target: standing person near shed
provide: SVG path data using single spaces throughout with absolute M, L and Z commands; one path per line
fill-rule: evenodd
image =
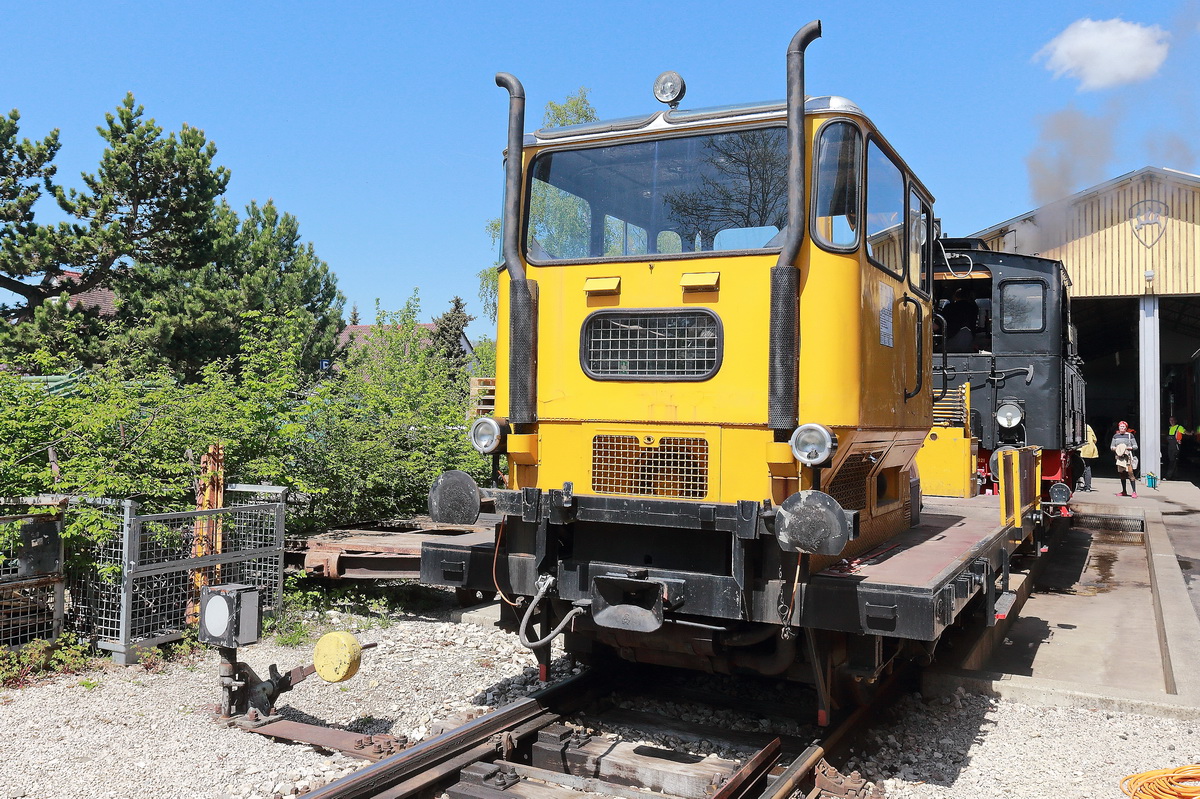
M 1085 442 L 1078 452 L 1082 463 L 1082 492 L 1092 492 L 1092 470 L 1091 461 L 1098 457 L 1097 437 L 1091 425 L 1085 424 Z
M 1113 437 L 1110 447 L 1115 456 L 1117 470 L 1121 483 L 1122 490 L 1117 496 L 1128 496 L 1137 497 L 1136 489 L 1137 483 L 1136 473 L 1138 444 L 1126 421 L 1119 421 L 1117 432 Z M 1126 485 L 1127 478 L 1130 482 L 1133 492 L 1127 492 Z
M 1170 416 L 1169 423 L 1167 445 L 1167 459 L 1168 463 L 1167 478 L 1173 480 L 1175 479 L 1183 439 L 1187 428 L 1177 423 L 1176 417 Z

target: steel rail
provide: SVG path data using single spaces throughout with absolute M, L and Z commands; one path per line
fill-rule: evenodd
M 898 668 L 880 685 L 879 689 L 868 703 L 859 706 L 828 735 L 821 741 L 810 746 L 790 763 L 760 795 L 757 799 L 787 799 L 800 789 L 802 781 L 816 773 L 817 766 L 826 755 L 835 751 L 845 744 L 847 738 L 866 724 L 886 703 L 891 701 L 902 681 L 904 671 Z M 809 796 L 816 796 L 820 791 L 815 789 Z
M 440 789 L 457 779 L 462 771 L 476 762 L 507 761 L 518 743 L 581 708 L 612 688 L 612 675 L 590 670 L 542 690 L 402 752 L 383 759 L 310 794 L 315 799 L 407 799 Z M 712 799 L 786 799 L 818 781 L 825 757 L 846 745 L 848 739 L 871 719 L 896 690 L 901 676 L 898 670 L 881 685 L 872 701 L 857 708 L 821 741 L 810 746 L 773 777 L 769 773 L 776 767 L 782 748 L 777 738 L 736 770 Z M 758 789 L 765 778 L 768 783 L 765 788 Z
M 436 786 L 456 776 L 461 769 L 472 763 L 503 754 L 491 738 L 508 731 L 519 737 L 551 724 L 599 695 L 609 684 L 607 677 L 592 669 L 538 691 L 528 697 L 509 704 L 434 738 L 422 742 L 404 751 L 381 760 L 309 794 L 312 799 L 366 799 L 370 797 L 386 797 L 393 799 L 412 796 Z
M 780 739 L 776 738 L 743 764 L 718 790 L 713 796 L 713 799 L 747 799 L 759 783 L 765 778 L 779 757 L 782 747 Z

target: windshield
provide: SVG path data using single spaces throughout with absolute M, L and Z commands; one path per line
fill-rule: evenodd
M 780 247 L 787 208 L 786 175 L 786 129 L 777 127 L 543 153 L 534 159 L 531 169 L 527 253 L 532 261 L 613 258 Z

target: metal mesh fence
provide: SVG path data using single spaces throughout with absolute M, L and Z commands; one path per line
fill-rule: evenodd
M 224 503 L 226 507 L 240 507 L 248 505 L 276 503 L 277 502 L 287 503 L 293 499 L 293 493 L 284 487 L 267 485 L 249 484 L 231 484 L 226 487 L 224 494 Z
M 118 523 L 114 532 L 75 559 L 79 566 L 72 571 L 70 582 L 70 622 L 75 630 L 94 638 L 100 648 L 111 651 L 118 662 L 129 662 L 139 649 L 182 638 L 202 586 L 223 583 L 242 583 L 258 586 L 265 613 L 277 609 L 282 590 L 284 513 L 282 501 L 266 503 L 244 504 L 213 510 L 145 515 L 137 515 L 136 503 L 123 502 L 121 515 L 105 514 L 101 520 Z
M 10 501 L 0 501 L 0 508 L 5 514 L 17 511 L 12 515 L 0 515 L 0 649 L 15 649 L 36 639 L 55 640 L 61 631 L 64 612 L 64 578 L 62 566 L 62 514 L 58 512 L 34 512 L 33 504 L 14 507 Z
M 15 578 L 18 568 L 18 562 L 15 541 L 5 541 L 0 538 L 0 581 Z M 0 535 L 4 535 L 1 531 Z
M 19 570 L 19 551 L 20 545 L 19 522 L 15 521 L 0 522 L 0 581 L 15 579 Z
M 0 583 L 0 648 L 16 648 L 36 639 L 52 641 L 56 639 L 61 628 L 61 582 L 46 580 L 36 584 L 21 585 Z

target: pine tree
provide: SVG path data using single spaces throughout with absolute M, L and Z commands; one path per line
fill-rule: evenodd
M 444 355 L 454 374 L 462 375 L 471 359 L 463 344 L 465 337 L 465 329 L 474 318 L 465 312 L 465 301 L 456 295 L 451 302 L 451 308 L 434 320 L 433 346 Z
M 0 288 L 15 294 L 24 301 L 17 305 L 0 302 L 0 318 L 13 318 L 28 312 L 28 298 L 39 296 L 40 287 L 27 285 L 26 281 L 52 260 L 53 250 L 48 231 L 35 223 L 33 206 L 41 196 L 44 188 L 53 191 L 52 180 L 56 169 L 52 162 L 60 147 L 57 129 L 40 141 L 18 139 L 20 114 L 15 108 L 5 117 L 0 115 Z
M 214 239 L 212 225 L 215 200 L 224 192 L 230 172 L 212 162 L 217 151 L 200 130 L 185 124 L 179 132 L 167 134 L 151 119 L 144 119 L 144 110 L 130 93 L 98 130 L 107 145 L 96 173 L 83 175 L 84 190 L 68 189 L 52 184 L 49 163 L 57 151 L 57 130 L 40 143 L 23 142 L 15 151 L 15 158 L 4 149 L 0 172 L 13 161 L 25 167 L 25 178 L 15 182 L 25 188 L 13 206 L 22 221 L 7 225 L 0 253 L 0 286 L 19 296 L 21 301 L 2 310 L 6 317 L 19 321 L 32 318 L 37 307 L 61 293 L 77 294 L 96 287 L 108 287 L 134 264 L 195 268 L 211 260 Z M 39 173 L 70 221 L 53 226 L 33 222 L 31 181 Z M 7 129 L 16 124 L 16 114 L 10 114 Z
M 118 322 L 160 362 L 191 378 L 207 363 L 220 358 L 235 358 L 245 345 L 241 320 L 246 312 L 260 312 L 278 319 L 297 312 L 307 320 L 307 340 L 301 344 L 301 366 L 314 371 L 319 361 L 332 356 L 342 324 L 341 313 L 345 301 L 328 266 L 316 254 L 312 243 L 301 243 L 297 218 L 278 211 L 272 200 L 262 206 L 251 202 L 242 221 L 224 202 L 218 207 L 215 226 L 219 231 L 213 260 L 197 269 L 180 270 L 167 265 L 138 265 L 121 286 L 122 299 Z M 122 341 L 117 346 L 129 349 Z

